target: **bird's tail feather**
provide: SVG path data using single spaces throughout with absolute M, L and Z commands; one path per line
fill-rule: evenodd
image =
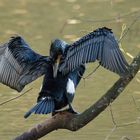
M 46 114 L 50 113 L 54 111 L 54 100 L 50 97 L 43 97 L 45 98 L 40 101 L 33 107 L 24 115 L 24 119 L 25 118 L 29 117 L 32 113 L 39 114 Z

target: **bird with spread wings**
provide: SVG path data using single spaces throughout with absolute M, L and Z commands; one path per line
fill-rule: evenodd
M 85 64 L 88 63 L 98 61 L 100 65 L 109 70 L 121 76 L 123 76 L 128 73 L 128 64 L 126 61 L 119 48 L 118 43 L 113 34 L 112 30 L 105 27 L 97 29 L 96 30 L 84 36 L 75 42 L 71 44 L 69 44 L 64 41 L 57 39 L 53 40 L 50 47 L 50 56 L 43 56 L 33 51 L 24 40 L 21 36 L 12 37 L 7 43 L 1 45 L 0 50 L 0 82 L 18 91 L 18 92 L 22 91 L 25 86 L 35 80 L 40 76 L 45 75 L 43 81 L 41 90 L 37 99 L 37 103 L 26 113 L 24 117 L 26 118 L 32 113 L 38 114 L 42 114 L 55 113 L 56 111 L 68 106 L 67 110 L 73 113 L 77 113 L 73 109 L 71 104 L 74 96 L 75 90 L 83 75 L 85 71 Z

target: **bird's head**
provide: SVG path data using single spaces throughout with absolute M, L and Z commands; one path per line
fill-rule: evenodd
M 50 49 L 50 56 L 53 61 L 53 74 L 54 78 L 57 77 L 57 73 L 60 61 L 65 52 L 66 44 L 67 46 L 66 42 L 63 41 L 58 39 L 56 39 L 52 41 Z

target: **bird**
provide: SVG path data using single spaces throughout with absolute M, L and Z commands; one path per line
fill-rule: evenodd
M 112 30 L 106 27 L 101 27 L 85 35 L 76 41 L 70 44 L 60 39 L 55 39 L 51 42 L 49 56 L 44 56 L 39 54 L 32 50 L 22 37 L 18 35 L 12 37 L 5 43 L 0 47 L 0 82 L 19 92 L 23 90 L 25 86 L 35 80 L 39 77 L 43 75 L 43 80 L 41 89 L 37 98 L 37 103 L 30 109 L 25 113 L 24 118 L 28 118 L 32 113 L 37 114 L 47 114 L 51 113 L 53 115 L 66 107 L 66 110 L 72 113 L 77 113 L 72 106 L 72 101 L 73 101 L 76 89 L 86 69 L 86 63 L 92 63 L 96 61 L 103 67 L 108 70 L 117 74 L 121 77 L 125 76 L 129 71 L 128 69 L 129 65 L 126 60 L 119 47 L 118 42 L 113 33 Z

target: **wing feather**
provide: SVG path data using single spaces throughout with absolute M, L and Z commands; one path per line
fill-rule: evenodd
M 97 60 L 99 61 L 100 65 L 101 65 L 105 68 L 120 75 L 123 75 L 128 72 L 128 64 L 126 61 L 119 48 L 118 43 L 115 38 L 111 29 L 109 29 L 105 27 L 104 27 L 96 30 L 83 37 L 79 40 L 68 46 L 68 47 L 65 58 L 63 60 L 58 70 L 65 74 L 69 72 L 74 70 L 82 64 L 85 63 L 93 62 Z
M 7 43 L 6 43 L 0 47 L 0 82 L 12 88 L 18 90 L 16 91 L 21 91 L 24 87 L 26 85 L 36 79 L 40 76 L 46 73 L 48 68 L 50 67 L 50 62 L 48 57 L 45 57 L 38 54 L 31 50 L 25 41 L 19 36 L 15 37 L 14 37 Z

